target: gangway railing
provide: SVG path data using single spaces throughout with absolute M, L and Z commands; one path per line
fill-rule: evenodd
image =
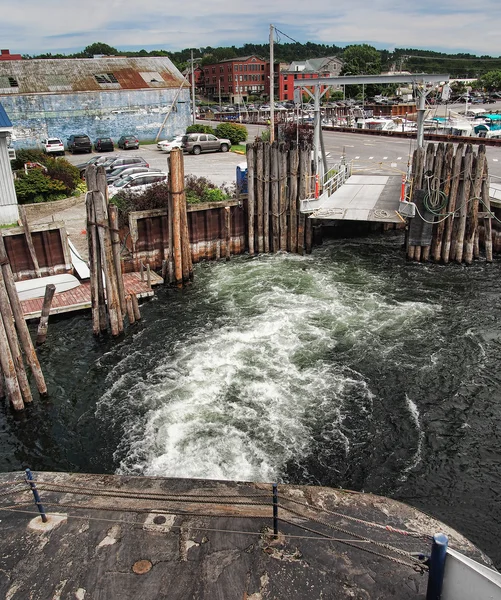
M 313 188 L 308 194 L 307 198 L 301 200 L 301 213 L 310 213 L 321 207 L 323 201 L 330 197 L 335 191 L 341 187 L 352 174 L 352 162 L 343 162 L 333 165 L 321 178 L 318 185 L 313 186 Z
M 489 175 L 488 187 L 490 199 L 501 203 L 501 176 Z

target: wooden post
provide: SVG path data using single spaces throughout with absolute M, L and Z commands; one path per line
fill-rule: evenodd
M 185 190 L 184 189 L 184 169 L 183 156 L 181 152 L 181 164 L 183 187 L 182 192 L 179 199 L 180 207 L 181 240 L 182 246 L 182 264 L 183 280 L 188 281 L 193 279 L 193 266 L 190 239 L 190 233 L 188 227 L 187 207 Z
M 463 259 L 464 244 L 464 240 L 468 207 L 469 199 L 470 201 L 471 176 L 474 156 L 472 145 L 468 144 L 465 152 L 463 171 L 463 184 L 460 199 L 460 214 L 457 234 L 455 242 L 455 258 L 456 262 L 461 263 Z
M 13 359 L 9 345 L 2 315 L 0 315 L 0 363 L 4 376 L 7 395 L 15 410 L 23 410 L 24 406 L 14 364 Z
M 298 226 L 297 222 L 298 206 L 298 199 L 297 195 L 298 187 L 298 176 L 299 156 L 297 144 L 294 143 L 289 152 L 289 188 L 288 186 L 289 196 L 288 201 L 290 218 L 289 219 L 289 248 L 291 253 L 297 253 L 297 242 Z
M 303 146 L 300 148 L 299 161 L 299 172 L 300 176 L 299 185 L 299 202 L 308 198 L 309 190 L 309 174 L 308 163 L 310 160 L 311 149 L 307 146 Z M 297 236 L 298 242 L 298 252 L 301 256 L 304 254 L 305 240 L 305 221 L 306 219 L 305 214 L 300 211 L 298 218 L 298 232 Z
M 136 321 L 141 320 L 141 316 L 138 301 L 136 294 L 131 294 L 131 299 L 134 315 Z
M 263 180 L 264 168 L 264 146 L 263 142 L 256 142 L 256 167 L 255 171 L 256 187 L 255 185 L 256 193 L 257 230 L 257 247 L 259 253 L 264 253 L 264 200 L 263 196 L 264 192 Z
M 126 306 L 128 318 L 131 325 L 136 322 L 135 321 L 135 317 L 131 296 L 129 293 L 126 298 Z
M 448 210 L 449 216 L 445 222 L 445 227 L 444 238 L 442 248 L 442 258 L 445 265 L 449 262 L 454 219 L 454 214 L 456 207 L 460 182 L 460 177 L 463 155 L 464 146 L 461 142 L 456 148 L 456 152 L 454 157 L 454 161 L 452 171 L 452 180 L 449 195 Z
M 182 259 L 181 217 L 180 210 L 180 195 L 184 187 L 184 182 L 181 171 L 181 164 L 180 159 L 181 149 L 174 149 L 170 154 L 171 193 L 173 206 L 173 245 L 174 267 L 174 278 L 177 285 L 181 285 L 183 280 Z
M 422 188 L 425 153 L 424 148 L 420 147 L 415 150 L 413 157 L 413 189 L 416 190 Z M 407 256 L 409 260 L 419 260 L 420 256 L 420 250 L 418 246 L 408 246 L 407 251 Z
M 147 284 L 147 285 L 150 290 L 152 289 L 151 280 L 151 272 L 150 265 L 149 262 L 146 266 Z
M 438 195 L 442 190 L 442 175 L 444 159 L 444 144 L 439 142 L 434 159 L 433 168 L 433 173 L 432 178 L 429 179 L 430 190 L 431 196 L 435 191 Z M 436 243 L 436 233 L 438 225 L 433 226 L 431 246 L 424 246 L 422 252 L 423 261 L 428 261 L 431 249 Z M 436 217 L 434 216 L 433 221 L 436 218 L 439 222 L 442 216 L 441 214 Z
M 2 235 L 0 233 L 0 262 L 2 273 L 9 299 L 22 349 L 33 374 L 40 395 L 47 395 L 47 389 L 43 374 L 31 338 L 24 316 L 14 280 L 10 264 L 7 255 Z
M 279 211 L 280 239 L 279 243 L 281 251 L 287 252 L 288 231 L 287 230 L 287 194 L 288 190 L 287 185 L 288 181 L 287 164 L 287 153 L 284 143 L 279 143 Z
M 452 143 L 448 143 L 446 147 L 441 178 L 443 182 L 443 192 L 447 199 L 447 202 L 443 212 L 448 211 L 448 206 L 450 202 L 449 194 L 450 195 L 452 181 L 451 180 L 454 147 Z M 440 261 L 442 252 L 442 240 L 445 227 L 445 216 L 441 215 L 437 224 L 432 244 L 432 250 L 433 258 L 436 262 Z
M 116 275 L 118 293 L 122 316 L 122 319 L 126 312 L 125 289 L 123 278 L 119 230 L 118 211 L 118 207 L 110 204 L 108 208 L 112 248 L 113 259 Z
M 278 144 L 277 142 L 273 142 L 271 146 L 271 167 L 270 171 L 271 175 L 271 203 L 272 239 L 272 252 L 277 253 L 280 247 L 280 235 L 279 212 L 279 167 Z
M 41 277 L 41 272 L 36 254 L 30 229 L 25 209 L 23 205 L 18 205 L 18 209 L 21 221 L 23 225 L 25 238 L 27 244 L 31 259 L 33 263 L 35 272 L 37 277 Z
M 170 284 L 174 283 L 175 279 L 174 256 L 174 228 L 173 224 L 174 208 L 173 200 L 172 189 L 171 175 L 169 175 L 169 183 L 168 206 L 168 236 L 169 240 L 168 263 L 168 280 Z M 170 160 L 169 162 L 169 170 L 170 168 Z
M 266 142 L 264 145 L 264 157 L 263 188 L 263 227 L 264 249 L 264 253 L 269 253 L 270 249 L 270 171 L 271 149 L 270 143 Z
M 253 143 L 246 146 L 247 168 L 248 192 L 247 214 L 248 220 L 248 245 L 249 253 L 251 256 L 255 254 L 255 235 L 254 231 L 255 217 L 255 165 L 254 167 L 255 159 L 255 149 Z
M 48 324 L 51 306 L 54 294 L 56 289 L 54 284 L 48 284 L 45 289 L 44 301 L 43 302 L 42 311 L 37 333 L 36 344 L 39 345 L 43 344 L 46 341 L 48 328 Z
M 474 254 L 475 238 L 478 226 L 478 211 L 482 189 L 482 184 L 484 172 L 485 156 L 485 145 L 480 145 L 478 149 L 473 182 L 473 186 L 471 192 L 471 199 L 469 207 L 469 217 L 467 220 L 465 234 L 465 248 L 464 259 L 467 264 L 471 264 L 473 260 Z
M 425 164 L 424 171 L 424 176 L 426 173 L 426 188 L 431 191 L 430 181 L 431 183 L 435 174 L 434 172 L 435 154 L 435 146 L 433 143 L 429 143 L 426 150 Z M 419 262 L 421 260 L 426 261 L 429 257 L 429 246 L 417 246 L 415 250 L 415 260 Z
M 482 200 L 483 206 L 482 210 L 487 214 L 484 218 L 484 241 L 486 261 L 491 263 L 493 259 L 492 224 L 492 220 L 488 184 L 488 176 L 487 161 L 485 161 L 484 170 L 484 178 L 482 184 Z
M 15 369 L 17 379 L 24 402 L 28 403 L 33 401 L 31 391 L 26 374 L 23 362 L 23 358 L 20 350 L 18 338 L 14 322 L 14 317 L 3 277 L 0 270 L 0 319 L 2 319 L 5 327 L 5 331 Z
M 225 247 L 225 256 L 227 261 L 229 261 L 231 257 L 231 207 L 228 206 L 224 208 L 224 226 L 225 242 L 226 240 Z

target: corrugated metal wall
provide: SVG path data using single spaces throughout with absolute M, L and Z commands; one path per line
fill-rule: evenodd
M 19 217 L 18 207 L 10 161 L 7 148 L 7 133 L 0 133 L 0 225 L 6 225 L 16 223 Z

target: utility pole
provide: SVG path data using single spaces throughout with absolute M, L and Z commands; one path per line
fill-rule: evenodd
M 270 23 L 269 45 L 270 43 L 270 76 L 269 80 L 270 92 L 269 96 L 270 112 L 270 142 L 274 142 L 274 45 L 274 26 Z
M 219 101 L 219 105 L 221 111 L 221 81 L 219 76 L 218 81 L 218 85 Z
M 196 119 L 195 93 L 195 86 L 194 69 L 194 65 L 193 50 L 191 50 L 191 69 L 192 91 L 192 122 L 194 126 Z

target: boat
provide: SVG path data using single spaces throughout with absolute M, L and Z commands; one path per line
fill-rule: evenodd
M 59 293 L 73 289 L 80 286 L 80 281 L 74 276 L 68 273 L 20 281 L 15 283 L 20 301 L 43 297 L 45 294 L 46 285 L 52 284 L 56 286 L 55 292 Z

